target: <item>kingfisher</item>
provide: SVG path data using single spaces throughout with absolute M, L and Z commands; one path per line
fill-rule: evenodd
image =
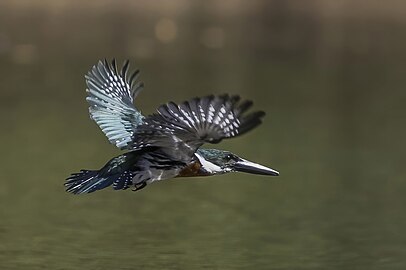
M 274 169 L 246 160 L 226 150 L 199 148 L 205 143 L 215 144 L 225 139 L 239 136 L 253 129 L 259 125 L 265 113 L 261 111 L 247 112 L 254 104 L 249 100 L 243 100 L 237 95 L 211 95 L 193 99 L 177 104 L 172 102 L 159 106 L 154 114 L 144 116 L 134 105 L 134 100 L 144 87 L 144 83 L 138 80 L 139 70 L 129 73 L 129 60 L 125 61 L 121 69 L 117 68 L 115 58 L 110 63 L 105 59 L 92 67 L 85 77 L 87 88 L 87 95 L 86 99 L 89 104 L 89 110 L 90 118 L 96 122 L 111 143 L 128 152 L 111 159 L 99 170 L 82 170 L 69 176 L 65 183 L 66 191 L 75 194 L 89 193 L 112 186 L 114 190 L 124 190 L 130 188 L 134 191 L 139 190 L 154 182 L 179 177 L 208 176 L 234 172 L 241 172 L 272 176 L 278 176 L 279 172 Z

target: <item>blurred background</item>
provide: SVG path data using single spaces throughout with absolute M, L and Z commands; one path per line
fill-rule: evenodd
M 0 120 L 2 125 L 0 169 L 0 269 L 395 269 L 406 268 L 406 173 L 405 169 L 406 1 L 397 0 L 340 1 L 330 0 L 215 1 L 159 0 L 155 1 L 1 0 L 0 6 Z M 267 111 L 262 127 L 240 138 L 223 142 L 218 147 L 279 170 L 282 176 L 275 178 L 238 174 L 201 179 L 183 178 L 152 185 L 139 192 L 105 190 L 80 197 L 64 192 L 64 179 L 71 173 L 83 169 L 99 169 L 110 158 L 120 153 L 89 118 L 85 98 L 84 74 L 100 59 L 114 57 L 120 62 L 130 58 L 133 68 L 139 68 L 146 87 L 135 103 L 145 114 L 152 113 L 159 104 L 172 100 L 176 102 L 208 94 L 234 93 L 253 100 L 256 107 Z

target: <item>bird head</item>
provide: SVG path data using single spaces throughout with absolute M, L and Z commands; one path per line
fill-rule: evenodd
M 199 149 L 195 154 L 196 158 L 198 159 L 202 166 L 203 170 L 210 174 L 218 174 L 230 172 L 243 172 L 247 173 L 263 175 L 278 176 L 279 172 L 273 169 L 244 159 L 228 151 L 221 150 L 217 149 Z

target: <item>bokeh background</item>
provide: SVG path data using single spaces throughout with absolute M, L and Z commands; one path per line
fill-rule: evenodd
M 406 109 L 406 1 L 352 0 L 192 1 L 184 0 L 158 1 L 1 0 L 0 5 L 0 104 L 1 138 L 0 175 L 0 269 L 406 269 L 406 180 L 405 165 Z M 140 192 L 103 190 L 89 195 L 77 196 L 65 193 L 62 183 L 69 174 L 84 168 L 91 169 L 100 168 L 111 157 L 120 153 L 89 118 L 85 98 L 84 75 L 100 58 L 131 59 L 132 67 L 141 69 L 146 88 L 135 103 L 144 113 L 152 113 L 157 106 L 170 100 L 178 102 L 196 96 L 225 93 L 235 93 L 254 100 L 256 107 L 267 111 L 267 116 L 260 128 L 240 138 L 223 142 L 219 147 L 279 170 L 282 176 L 276 178 L 235 174 L 202 179 L 178 179 L 149 186 Z

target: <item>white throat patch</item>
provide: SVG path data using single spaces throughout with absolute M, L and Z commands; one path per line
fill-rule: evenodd
M 195 153 L 196 158 L 197 157 L 203 168 L 205 170 L 210 173 L 214 173 L 223 172 L 223 170 L 217 165 L 205 159 L 200 155 L 197 153 Z

